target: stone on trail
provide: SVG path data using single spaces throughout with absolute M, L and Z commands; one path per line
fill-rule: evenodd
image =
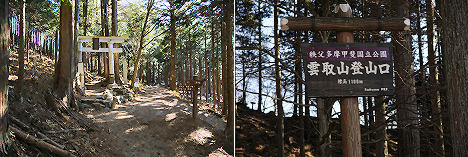
M 106 89 L 104 93 L 104 99 L 109 100 L 113 100 L 113 95 L 111 91 L 107 89 Z
M 106 107 L 113 108 L 115 105 L 115 101 L 113 100 L 103 100 L 102 102 L 105 106 Z
M 98 102 L 90 104 L 94 107 L 92 108 L 94 108 L 100 111 L 101 110 L 105 107 L 100 103 L 96 103 Z

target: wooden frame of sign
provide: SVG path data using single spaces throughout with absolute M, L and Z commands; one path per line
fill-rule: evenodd
M 392 95 L 394 91 L 393 80 L 393 56 L 391 44 L 363 43 L 313 43 L 311 44 L 302 44 L 302 49 L 306 88 L 310 97 L 337 97 L 360 96 L 369 96 Z

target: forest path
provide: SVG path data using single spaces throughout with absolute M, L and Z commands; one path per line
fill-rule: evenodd
M 224 123 L 222 119 L 204 112 L 200 113 L 200 118 L 194 119 L 191 116 L 191 106 L 174 95 L 174 92 L 158 86 L 153 86 L 145 89 L 135 97 L 135 100 L 124 104 L 118 104 L 112 109 L 108 111 L 94 112 L 88 114 L 87 116 L 103 129 L 92 134 L 95 139 L 101 141 L 102 149 L 103 152 L 98 152 L 100 156 L 156 157 L 161 156 L 223 156 L 227 155 L 224 149 L 229 150 L 233 147 L 231 142 L 226 142 L 222 128 L 212 124 Z

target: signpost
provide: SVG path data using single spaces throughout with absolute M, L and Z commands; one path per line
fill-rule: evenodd
M 316 31 L 320 30 L 333 31 L 337 31 L 337 39 L 340 44 L 315 44 L 303 45 L 304 65 L 306 76 L 306 90 L 310 93 L 309 97 L 341 97 L 340 102 L 341 115 L 343 156 L 348 157 L 362 157 L 359 111 L 357 96 L 366 96 L 389 95 L 393 94 L 393 68 L 391 47 L 378 44 L 352 44 L 354 40 L 352 31 L 407 31 L 410 27 L 410 21 L 406 18 L 391 18 L 387 19 L 365 18 L 352 18 L 352 10 L 349 4 L 340 4 L 335 8 L 338 18 L 284 18 L 280 20 L 282 30 L 309 30 Z
M 198 96 L 198 90 L 199 88 L 202 84 L 203 80 L 199 80 L 198 76 L 196 75 L 194 75 L 192 80 L 190 80 L 190 84 L 192 92 L 192 104 L 193 102 L 192 111 L 192 117 L 195 119 L 197 117 L 198 113 Z

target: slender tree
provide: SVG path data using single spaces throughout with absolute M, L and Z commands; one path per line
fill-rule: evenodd
M 1 97 L 0 102 L 0 154 L 6 155 L 7 151 L 6 148 L 9 142 L 8 133 L 8 122 L 7 118 L 8 102 L 8 78 L 9 72 L 8 68 L 9 56 L 9 41 L 10 33 L 8 16 L 9 14 L 9 0 L 1 0 L 0 3 L 0 88 L 0 93 Z
M 102 36 L 109 36 L 108 15 L 108 8 L 109 0 L 101 0 L 101 32 Z M 105 52 L 101 54 L 103 59 L 102 59 L 104 67 L 104 76 L 108 81 L 109 77 L 109 61 L 108 54 L 109 53 Z M 103 47 L 106 48 L 108 44 L 104 44 Z
M 263 86 L 262 77 L 262 50 L 263 52 L 262 47 L 262 17 L 261 10 L 262 12 L 261 5 L 261 1 L 259 0 L 258 3 L 257 8 L 258 16 L 257 14 L 258 20 L 258 92 L 259 92 L 258 96 L 257 109 L 259 111 L 263 111 L 261 110 L 262 104 L 262 90 Z
M 437 156 L 445 156 L 444 153 L 443 132 L 441 114 L 440 97 L 438 89 L 438 78 L 437 59 L 435 58 L 436 52 L 435 53 L 434 34 L 434 8 L 431 0 L 426 0 L 426 11 L 427 15 L 426 17 L 427 23 L 427 27 L 428 51 L 429 77 L 429 82 L 431 87 L 430 90 L 430 98 L 432 113 L 431 117 L 433 134 L 433 138 L 435 142 L 434 144 L 431 144 L 432 150 Z
M 175 39 L 176 38 L 175 23 L 176 19 L 175 18 L 175 5 L 173 0 L 171 0 L 169 1 L 170 5 L 170 26 L 171 40 L 170 49 L 171 53 L 170 62 L 170 90 L 176 90 L 176 86 L 175 69 L 175 54 L 176 56 L 175 48 L 176 44 Z
M 139 63 L 141 59 L 141 54 L 144 47 L 144 38 L 147 34 L 147 27 L 149 16 L 151 12 L 152 8 L 154 4 L 154 0 L 148 0 L 147 5 L 147 10 L 143 27 L 140 35 L 139 44 L 137 52 L 137 56 L 135 60 L 134 69 L 134 73 L 131 82 L 131 86 L 133 89 L 135 82 L 135 80 L 139 72 L 140 74 L 142 73 L 138 71 L 139 69 Z
M 377 141 L 375 145 L 376 151 L 375 150 L 376 157 L 384 157 L 388 156 L 388 152 L 386 134 L 385 106 L 384 97 L 382 96 L 377 96 L 379 97 L 375 97 L 375 105 L 376 121 L 375 125 L 376 129 L 376 139 Z
M 22 95 L 23 90 L 22 88 L 24 80 L 24 62 L 25 44 L 25 31 L 26 33 L 25 24 L 25 13 L 26 4 L 25 0 L 21 0 L 20 2 L 21 6 L 21 10 L 20 19 L 19 24 L 20 22 L 19 38 L 19 42 L 18 57 L 18 61 L 19 67 L 17 76 L 18 76 L 17 84 L 15 90 L 15 95 L 16 93 L 18 99 L 17 100 L 21 102 L 23 98 L 22 99 L 23 93 Z
M 397 120 L 399 133 L 398 142 L 398 146 L 399 156 L 403 156 L 420 157 L 420 141 L 416 100 L 415 93 L 415 82 L 413 73 L 413 57 L 410 44 L 411 38 L 409 32 L 392 32 L 392 40 L 394 48 L 396 88 L 395 95 L 397 102 Z M 392 3 L 397 17 L 409 17 L 409 4 L 408 0 L 397 0 Z
M 112 31 L 111 29 L 112 36 L 118 36 L 118 21 L 117 17 L 118 13 L 117 9 L 118 3 L 117 5 L 117 0 L 112 0 Z M 120 74 L 119 57 L 119 53 L 115 53 L 113 54 L 114 60 L 114 68 L 115 78 L 116 82 L 120 84 L 122 83 L 120 78 Z M 114 48 L 116 48 L 118 45 L 119 44 L 114 44 Z
M 278 154 L 280 157 L 284 156 L 284 114 L 282 102 L 283 100 L 282 96 L 281 81 L 281 72 L 280 61 L 279 44 L 279 40 L 278 19 L 279 13 L 278 4 L 278 0 L 275 0 L 273 5 L 274 9 L 274 35 L 275 67 L 275 71 L 276 93 L 276 105 L 278 109 L 277 121 L 276 126 L 277 124 L 277 137 L 280 154 Z
M 227 59 L 226 60 L 227 64 L 226 75 L 226 93 L 225 97 L 224 102 L 228 108 L 226 129 L 225 130 L 225 134 L 229 141 L 234 141 L 234 133 L 235 99 L 235 94 L 234 67 L 235 61 L 233 40 L 233 33 L 232 29 L 233 25 L 233 21 L 234 1 L 228 0 L 226 6 L 227 15 L 226 24 L 226 44 L 227 48 L 226 55 Z

